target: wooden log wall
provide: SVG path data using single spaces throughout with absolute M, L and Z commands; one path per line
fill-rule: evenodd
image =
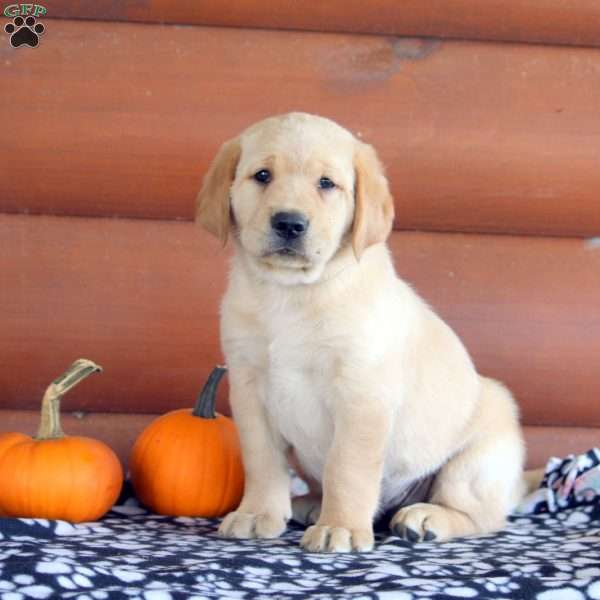
M 220 359 L 217 312 L 226 277 L 228 254 L 193 223 L 194 200 L 202 175 L 219 145 L 252 122 L 273 113 L 302 110 L 332 117 L 377 147 L 387 169 L 396 201 L 397 218 L 390 242 L 398 270 L 462 336 L 481 372 L 504 380 L 517 395 L 528 434 L 531 465 L 550 453 L 583 450 L 600 438 L 600 116 L 600 48 L 594 35 L 600 15 L 597 2 L 578 0 L 566 14 L 559 0 L 495 2 L 478 12 L 473 1 L 420 3 L 377 0 L 378 9 L 366 11 L 364 2 L 320 2 L 316 11 L 303 11 L 292 1 L 202 3 L 153 1 L 123 9 L 112 3 L 56 3 L 50 7 L 44 35 L 36 49 L 0 46 L 2 138 L 0 162 L 0 428 L 35 431 L 36 409 L 46 384 L 76 357 L 87 356 L 105 366 L 105 373 L 75 389 L 63 402 L 73 431 L 105 438 L 125 457 L 134 434 L 154 414 L 191 404 L 207 373 Z M 225 388 L 219 406 L 227 411 Z

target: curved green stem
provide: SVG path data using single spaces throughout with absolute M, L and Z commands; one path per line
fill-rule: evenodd
M 216 394 L 218 386 L 223 376 L 227 370 L 227 366 L 216 366 L 210 374 L 203 388 L 198 397 L 192 413 L 195 416 L 208 419 L 212 419 L 216 418 L 215 408 L 216 402 Z

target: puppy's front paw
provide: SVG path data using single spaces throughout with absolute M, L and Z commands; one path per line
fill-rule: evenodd
M 282 516 L 268 513 L 258 514 L 235 511 L 227 515 L 223 520 L 218 530 L 218 534 L 222 537 L 243 539 L 256 538 L 274 538 L 278 537 L 285 531 L 286 525 L 286 519 Z
M 338 527 L 323 525 L 313 525 L 306 530 L 300 543 L 303 548 L 310 552 L 344 552 L 359 551 L 363 552 L 372 550 L 374 545 L 374 536 L 371 529 L 349 529 L 342 527 Z

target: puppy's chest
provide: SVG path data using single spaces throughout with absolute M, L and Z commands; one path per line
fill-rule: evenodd
M 302 462 L 311 470 L 313 466 L 320 471 L 320 466 L 305 464 L 320 462 L 331 440 L 333 428 L 332 405 L 336 394 L 334 383 L 336 364 L 339 360 L 339 352 L 327 329 L 318 323 L 288 323 L 286 327 L 269 328 L 266 351 L 267 363 L 265 374 L 265 405 L 272 424 L 296 450 Z

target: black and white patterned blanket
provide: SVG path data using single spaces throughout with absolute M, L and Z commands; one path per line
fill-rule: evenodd
M 302 552 L 298 545 L 303 530 L 292 523 L 283 538 L 267 541 L 234 541 L 217 538 L 215 520 L 159 517 L 148 513 L 127 495 L 101 522 L 77 525 L 56 521 L 21 519 L 0 519 L 0 600 L 25 600 L 29 598 L 72 598 L 80 600 L 111 598 L 141 598 L 149 600 L 176 598 L 294 598 L 324 600 L 330 598 L 370 598 L 404 600 L 423 598 L 472 598 L 560 600 L 600 599 L 600 488 L 593 489 L 594 482 L 600 483 L 600 453 L 591 450 L 583 461 L 577 456 L 549 464 L 543 493 L 522 506 L 529 514 L 512 516 L 508 527 L 500 533 L 442 543 L 429 542 L 412 545 L 382 530 L 377 535 L 376 550 L 363 554 L 318 555 Z M 574 484 L 581 477 L 587 478 L 586 489 Z M 561 495 L 562 506 L 548 501 L 555 495 Z

